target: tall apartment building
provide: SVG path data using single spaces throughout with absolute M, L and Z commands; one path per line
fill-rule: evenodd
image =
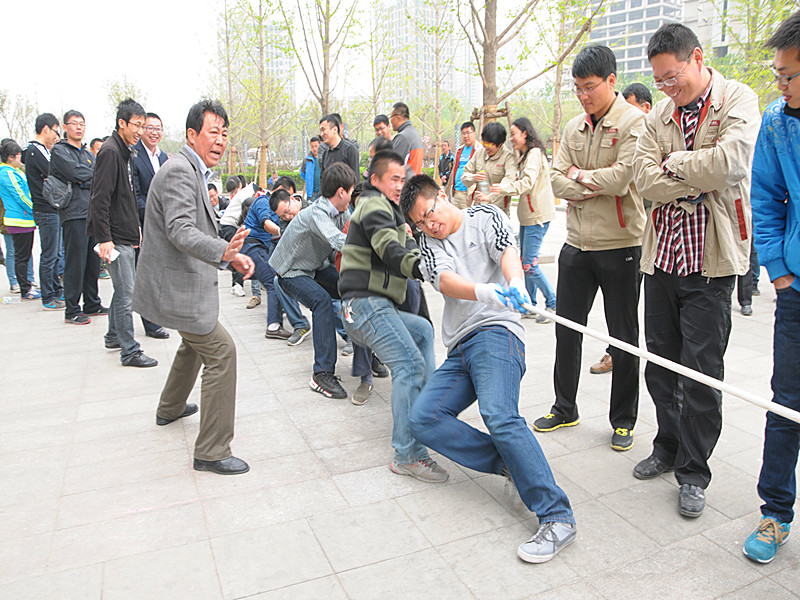
M 682 22 L 682 0 L 617 0 L 610 3 L 605 13 L 597 22 L 589 36 L 591 42 L 608 46 L 613 50 L 617 59 L 618 72 L 626 76 L 641 74 L 648 76 L 651 74 L 646 51 L 648 41 L 654 32 L 663 24 L 669 22 Z
M 723 14 L 728 9 L 729 1 L 725 0 L 714 1 L 710 0 L 685 0 L 684 7 L 684 24 L 696 33 L 706 56 L 712 55 L 721 58 L 727 55 L 729 50 L 730 23 L 724 23 Z

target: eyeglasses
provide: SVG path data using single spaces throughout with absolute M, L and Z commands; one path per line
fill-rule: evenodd
M 148 126 L 144 129 L 149 133 L 153 133 L 158 132 L 158 133 L 162 132 L 162 127 L 152 126 Z
M 85 122 L 81 121 L 75 121 L 71 122 L 64 124 L 68 126 L 73 126 L 77 128 L 81 128 L 85 127 Z
M 780 85 L 788 86 L 791 81 L 800 76 L 800 72 L 790 76 L 785 75 L 779 72 L 772 66 L 771 71 L 774 77 L 775 82 Z
M 430 210 L 425 213 L 424 217 L 420 221 L 414 222 L 417 227 L 421 229 L 427 224 L 434 214 L 436 209 L 436 205 L 438 201 L 438 198 L 435 198 L 432 206 Z
M 140 123 L 129 121 L 128 120 L 128 125 L 134 130 L 136 131 L 144 129 L 145 127 L 144 123 Z
M 663 81 L 654 81 L 654 85 L 658 90 L 662 90 L 666 87 L 672 87 L 678 84 L 678 78 L 689 63 L 693 55 L 690 55 L 684 62 L 683 66 L 676 75 Z
M 583 88 L 573 85 L 572 89 L 574 93 L 578 98 L 585 94 L 587 96 L 591 95 L 595 91 L 600 87 L 601 83 L 595 85 L 590 87 L 585 87 Z

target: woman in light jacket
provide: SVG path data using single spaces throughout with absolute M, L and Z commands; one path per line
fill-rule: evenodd
M 555 312 L 556 294 L 538 264 L 538 257 L 544 236 L 555 213 L 555 200 L 550 181 L 548 164 L 544 146 L 528 118 L 523 117 L 514 121 L 510 128 L 512 145 L 516 153 L 518 168 L 518 178 L 511 183 L 507 180 L 492 186 L 492 192 L 515 196 L 519 196 L 518 211 L 518 218 L 520 222 L 520 237 L 521 255 L 527 290 L 535 306 L 537 288 L 541 290 L 544 296 L 546 309 Z M 551 320 L 537 315 L 536 323 L 547 323 Z

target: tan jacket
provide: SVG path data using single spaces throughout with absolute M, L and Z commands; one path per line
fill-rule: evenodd
M 757 96 L 748 86 L 732 80 L 728 80 L 711 68 L 712 86 L 709 101 L 701 114 L 695 138 L 695 151 L 686 151 L 677 109 L 669 98 L 659 101 L 647 116 L 644 129 L 639 139 L 634 162 L 635 182 L 642 194 L 653 202 L 644 235 L 641 264 L 641 272 L 653 274 L 657 243 L 652 211 L 664 204 L 676 203 L 677 198 L 697 195 L 701 190 L 708 193 L 703 203 L 709 212 L 703 260 L 702 274 L 708 278 L 747 273 L 749 266 L 751 223 L 750 188 L 752 158 L 761 120 Z M 679 206 L 691 213 L 696 209 L 696 204 L 680 201 Z M 682 181 L 667 175 L 662 167 L 665 160 L 667 169 L 681 177 Z
M 509 184 L 516 178 L 517 168 L 516 160 L 513 152 L 503 145 L 494 156 L 490 157 L 482 146 L 478 144 L 472 157 L 465 167 L 461 179 L 467 188 L 477 183 L 474 176 L 478 172 L 483 171 L 487 172 L 489 184 Z M 506 195 L 489 193 L 489 202 L 496 205 L 510 215 L 511 196 Z M 470 204 L 474 201 L 474 191 L 469 197 Z
M 550 181 L 549 166 L 545 153 L 534 147 L 524 155 L 518 155 L 517 179 L 509 183 L 501 183 L 501 189 L 503 193 L 513 196 L 519 196 L 517 214 L 521 226 L 540 225 L 551 221 L 555 213 L 555 199 Z
M 633 156 L 644 113 L 626 102 L 619 92 L 615 101 L 593 130 L 589 115 L 580 115 L 567 122 L 560 148 L 550 172 L 554 194 L 569 201 L 567 217 L 567 243 L 582 250 L 589 251 L 607 250 L 641 245 L 645 217 L 641 197 L 632 182 L 633 172 L 632 166 Z M 567 177 L 566 173 L 573 164 L 584 171 L 584 181 L 600 187 L 601 196 L 581 200 L 583 194 L 591 191 L 588 187 Z

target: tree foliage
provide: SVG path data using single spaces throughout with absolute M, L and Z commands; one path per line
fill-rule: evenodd
M 33 134 L 34 130 L 35 121 L 38 111 L 36 104 L 25 96 L 21 95 L 12 96 L 7 90 L 0 89 L 0 120 L 4 125 L 9 137 L 21 144 Z

